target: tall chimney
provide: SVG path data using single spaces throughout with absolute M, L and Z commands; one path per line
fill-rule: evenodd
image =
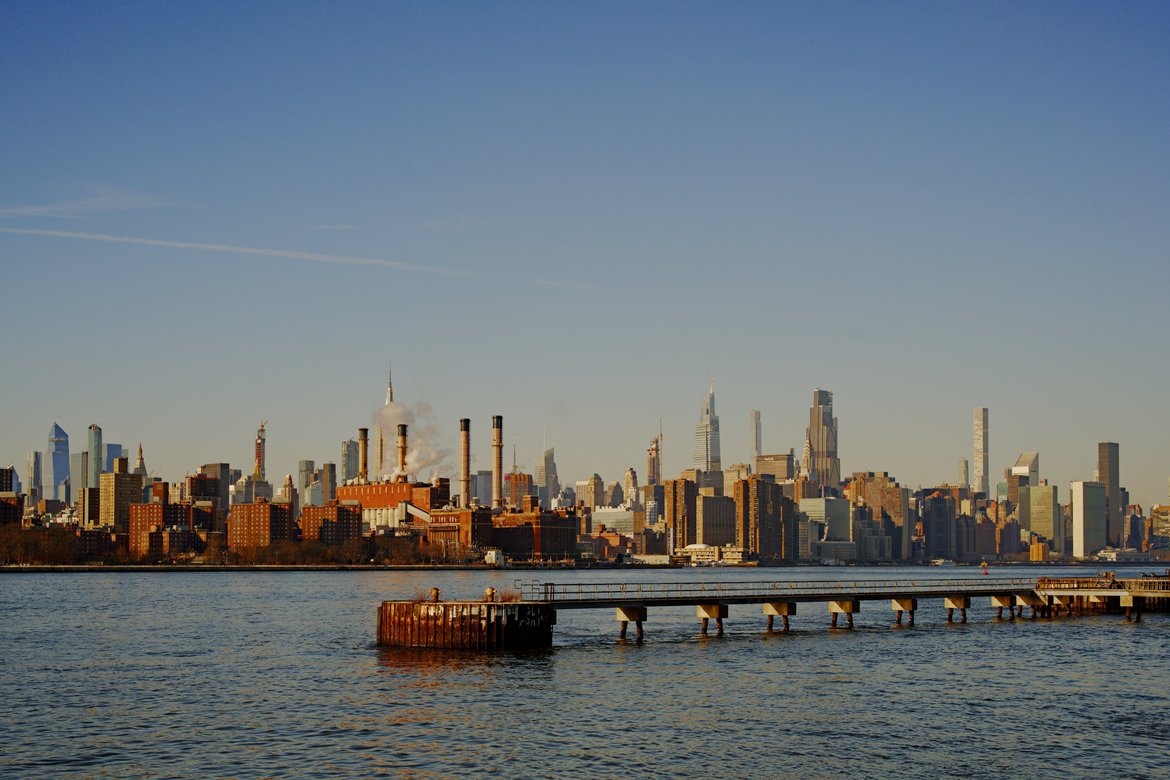
M 397 427 L 397 482 L 408 482 L 406 463 L 407 464 L 407 424 L 399 424 Z
M 498 507 L 503 506 L 503 451 L 502 416 L 498 415 L 492 417 L 493 479 L 493 486 L 492 507 Z
M 461 453 L 461 469 L 460 486 L 461 496 L 460 503 L 462 507 L 467 508 L 471 507 L 470 473 L 470 420 L 463 417 L 460 421 Z
M 359 440 L 359 455 L 358 480 L 360 484 L 365 484 L 368 480 L 368 428 L 358 428 Z

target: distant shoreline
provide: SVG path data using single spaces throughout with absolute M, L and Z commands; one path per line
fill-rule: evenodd
M 402 564 L 390 565 L 356 564 L 289 565 L 281 564 L 200 564 L 144 565 L 122 564 L 96 565 L 38 565 L 0 565 L 0 574 L 65 573 L 69 574 L 104 573 L 205 573 L 228 572 L 355 572 L 468 571 L 496 572 L 521 571 L 571 572 L 605 570 L 624 570 L 628 571 L 696 568 L 664 564 L 619 564 L 566 566 L 555 564 L 513 564 L 504 569 L 480 564 Z M 741 566 L 708 567 L 720 569 L 758 569 L 867 568 L 874 565 L 883 568 L 931 569 L 939 568 L 920 563 L 901 564 L 848 564 L 843 567 L 833 567 L 816 564 L 801 564 L 772 567 Z M 1013 568 L 1022 566 L 1101 567 L 1105 562 L 1003 562 L 989 562 L 989 568 Z M 978 564 L 964 564 L 958 568 L 982 569 Z

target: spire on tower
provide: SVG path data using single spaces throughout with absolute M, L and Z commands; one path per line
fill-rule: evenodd
M 392 368 L 388 368 L 388 384 L 386 394 L 386 405 L 394 403 L 392 380 Z

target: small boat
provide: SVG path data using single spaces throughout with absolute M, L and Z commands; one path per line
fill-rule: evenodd
M 952 567 L 957 566 L 953 560 L 940 558 L 930 560 L 930 566 L 947 567 Z

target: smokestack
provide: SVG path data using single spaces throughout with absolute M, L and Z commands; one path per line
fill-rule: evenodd
M 492 417 L 493 479 L 493 490 L 492 503 L 493 507 L 503 506 L 503 451 L 502 416 L 497 415 Z
M 407 424 L 399 424 L 397 427 L 397 469 L 398 475 L 396 481 L 401 482 L 407 482 L 408 480 L 406 465 L 407 461 Z
M 460 420 L 461 444 L 461 477 L 460 481 L 461 499 L 461 506 L 466 507 L 471 507 L 470 474 L 470 421 L 467 417 Z
M 359 440 L 359 455 L 358 480 L 360 484 L 365 484 L 368 480 L 368 428 L 358 428 Z

